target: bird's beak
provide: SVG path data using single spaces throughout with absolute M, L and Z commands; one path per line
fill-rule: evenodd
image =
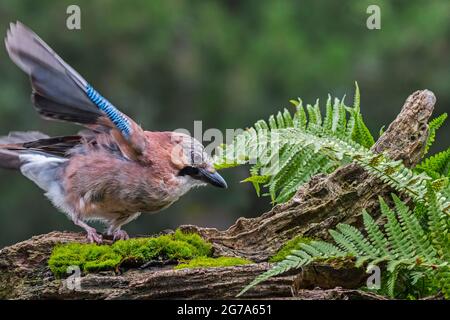
M 221 188 L 227 188 L 227 184 L 226 182 L 221 175 L 216 172 L 211 172 L 206 169 L 203 168 L 199 168 L 199 171 L 200 179 L 214 186 Z

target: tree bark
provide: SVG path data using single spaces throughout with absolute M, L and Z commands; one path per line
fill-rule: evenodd
M 86 243 L 86 236 L 80 233 L 53 232 L 38 236 L 0 250 L 0 298 L 15 299 L 232 299 L 250 282 L 259 274 L 268 270 L 271 264 L 265 262 L 233 267 L 189 269 L 174 270 L 172 265 L 144 268 L 137 268 L 88 274 L 81 277 L 79 287 L 74 286 L 71 277 L 60 279 L 55 278 L 47 266 L 47 261 L 54 246 L 62 243 L 77 242 Z M 295 271 L 271 279 L 249 291 L 245 298 L 288 298 L 305 299 L 338 297 L 345 298 L 366 298 L 365 293 L 353 289 L 360 286 L 360 281 L 363 270 L 344 265 L 333 268 L 323 264 L 314 264 L 307 268 L 298 276 Z M 336 284 L 342 285 L 334 279 L 337 274 L 340 280 L 351 279 L 346 288 L 334 288 Z M 319 274 L 328 274 L 327 277 L 316 276 L 319 269 Z M 382 298 L 371 294 L 370 299 Z M 317 286 L 328 290 L 323 292 Z M 309 285 L 315 280 L 314 286 Z
M 241 289 L 258 275 L 271 267 L 267 261 L 286 241 L 298 235 L 327 239 L 329 229 L 340 223 L 350 223 L 360 227 L 361 223 L 360 214 L 365 207 L 373 216 L 378 217 L 378 196 L 388 195 L 392 190 L 367 173 L 356 164 L 349 164 L 328 175 L 317 175 L 299 189 L 296 195 L 288 203 L 275 206 L 272 210 L 256 218 L 239 218 L 235 224 L 225 231 L 195 226 L 181 226 L 181 230 L 196 232 L 214 244 L 214 255 L 238 256 L 254 260 L 254 264 L 232 267 L 174 270 L 170 265 L 137 269 L 122 270 L 119 274 L 112 272 L 103 272 L 81 276 L 80 290 L 70 290 L 66 279 L 56 279 L 48 268 L 47 261 L 53 247 L 57 244 L 75 241 L 85 242 L 84 234 L 55 232 L 35 237 L 0 250 L 0 298 L 39 299 L 78 299 L 82 298 L 103 299 L 150 299 L 183 298 L 227 299 L 234 298 Z M 272 278 L 247 292 L 244 298 L 340 299 L 384 299 L 379 296 L 356 290 L 363 282 L 365 277 L 364 270 L 349 265 L 337 266 L 314 263 L 303 269 Z M 427 122 L 432 113 L 435 101 L 434 94 L 427 90 L 414 92 L 406 101 L 400 113 L 372 148 L 373 152 L 383 152 L 393 159 L 400 159 L 409 167 L 419 162 L 428 134 Z

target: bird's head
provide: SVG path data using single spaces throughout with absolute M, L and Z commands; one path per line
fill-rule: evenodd
M 204 150 L 204 146 L 196 139 L 188 135 L 180 133 L 173 133 L 172 139 L 175 143 L 175 147 L 172 153 L 172 161 L 179 165 L 178 166 L 179 170 L 178 175 L 189 179 L 193 179 L 195 184 L 205 184 L 207 183 L 220 188 L 227 188 L 227 183 L 215 169 L 211 158 Z
M 204 147 L 199 141 L 189 135 L 177 132 L 167 132 L 168 136 L 170 140 L 168 152 L 172 166 L 175 170 L 175 174 L 179 180 L 184 182 L 190 186 L 199 186 L 209 184 L 221 188 L 227 188 L 227 184 L 220 174 L 215 170 L 212 158 L 205 152 Z

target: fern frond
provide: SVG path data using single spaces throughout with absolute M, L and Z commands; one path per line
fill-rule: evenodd
M 403 165 L 401 161 L 394 161 L 390 160 L 381 154 L 370 156 L 367 152 L 366 155 L 362 154 L 358 155 L 354 154 L 353 159 L 371 173 L 390 186 L 399 191 L 407 194 L 419 203 L 425 202 L 427 194 L 427 185 L 434 180 L 424 172 L 417 173 Z M 450 209 L 450 199 L 445 193 L 438 192 L 438 202 L 441 210 L 445 212 L 449 213 Z
M 259 284 L 260 283 L 265 281 L 272 277 L 282 274 L 294 268 L 300 268 L 305 265 L 312 261 L 312 257 L 303 251 L 296 254 L 298 255 L 291 255 L 286 257 L 285 260 L 275 264 L 271 269 L 262 274 L 257 277 L 238 294 L 237 297 L 241 296 L 243 294 L 251 288 Z
M 386 282 L 386 290 L 388 294 L 391 298 L 394 298 L 395 296 L 395 290 L 399 273 L 400 269 L 401 268 L 394 268 L 394 270 L 388 274 Z
M 354 102 L 353 106 L 355 110 L 359 113 L 360 109 L 360 91 L 359 86 L 356 80 L 355 83 L 355 87 Z
M 320 252 L 323 257 L 330 256 L 337 257 L 341 257 L 346 256 L 349 254 L 344 251 L 343 251 L 336 246 L 327 242 L 321 241 L 314 241 L 310 243 L 309 242 L 309 246 L 313 247 Z
M 251 182 L 253 185 L 258 196 L 260 196 L 260 184 L 264 184 L 267 183 L 270 177 L 268 176 L 263 176 L 255 174 L 241 181 L 242 182 Z
M 363 119 L 362 115 L 358 113 L 359 114 L 355 114 L 355 127 L 352 134 L 352 139 L 363 146 L 367 148 L 370 148 L 375 142 L 375 141 L 372 135 L 367 127 L 364 122 Z
M 368 237 L 373 247 L 378 251 L 378 255 L 384 256 L 388 256 L 390 253 L 388 249 L 388 242 L 386 238 L 372 217 L 368 214 L 366 210 L 363 210 L 363 220 L 365 228 L 368 234 Z
M 301 99 L 292 102 L 297 110 L 293 116 L 286 110 L 268 118 L 268 122 L 261 120 L 257 121 L 254 126 L 240 135 L 229 145 L 221 145 L 216 153 L 215 162 L 216 169 L 228 168 L 246 163 L 258 163 L 252 168 L 251 176 L 270 176 L 265 186 L 269 189 L 269 194 L 274 202 L 284 202 L 291 198 L 300 185 L 304 183 L 317 173 L 328 173 L 341 165 L 348 163 L 349 159 L 342 156 L 342 151 L 339 155 L 334 150 L 330 150 L 311 143 L 303 143 L 304 139 L 296 139 L 295 133 L 304 134 L 304 138 L 323 139 L 332 138 L 338 145 L 340 141 L 347 141 L 363 147 L 370 147 L 373 143 L 373 139 L 362 119 L 359 104 L 359 87 L 355 95 L 355 103 L 353 107 L 345 107 L 344 100 L 334 99 L 334 104 L 331 103 L 331 96 L 327 98 L 325 117 L 322 117 L 318 99 L 314 105 L 307 104 L 304 108 Z M 249 179 L 259 194 L 260 182 L 253 179 Z
M 280 183 L 276 185 L 277 189 L 278 187 L 283 188 L 279 192 L 274 202 L 278 203 L 282 203 L 288 201 L 292 197 L 302 184 L 306 182 L 311 176 L 321 172 L 328 173 L 334 170 L 338 165 L 338 164 L 331 161 L 324 155 L 317 155 L 315 156 L 314 152 L 310 152 L 306 159 L 296 162 L 298 164 L 296 166 L 292 165 L 292 170 L 288 170 L 285 174 L 286 180 L 284 183 Z M 289 176 L 292 172 L 293 176 Z
M 427 200 L 427 206 L 426 206 L 428 221 L 429 233 L 431 241 L 433 245 L 436 250 L 437 254 L 440 258 L 445 260 L 450 261 L 450 257 L 449 222 L 448 216 L 441 210 L 439 206 L 436 192 L 429 186 L 427 192 L 428 193 Z
M 405 203 L 400 200 L 394 193 L 392 196 L 395 204 L 396 210 L 398 214 L 398 218 L 402 228 L 403 234 L 407 234 L 411 240 L 412 244 L 415 249 L 415 257 L 423 257 L 424 260 L 431 262 L 436 258 L 436 253 L 433 247 L 426 236 L 425 232 L 422 228 L 416 216 L 412 214 L 411 210 L 407 207 Z
M 408 233 L 404 233 L 394 211 L 389 208 L 389 207 L 381 196 L 379 199 L 381 212 L 387 218 L 387 222 L 384 226 L 387 234 L 390 245 L 390 250 L 397 259 L 404 258 L 411 259 L 415 255 L 413 243 L 411 237 Z
M 274 265 L 271 269 L 259 276 L 241 291 L 240 296 L 249 289 L 273 276 L 281 274 L 289 270 L 303 267 L 314 261 L 349 256 L 356 258 L 355 264 L 357 267 L 367 263 L 367 265 L 376 265 L 382 262 L 386 262 L 386 275 L 380 291 L 387 293 L 390 297 L 395 297 L 400 273 L 403 279 L 409 279 L 414 286 L 420 278 L 437 285 L 429 287 L 425 293 L 430 294 L 439 287 L 446 297 L 450 297 L 450 287 L 449 226 L 447 217 L 440 207 L 437 199 L 438 195 L 428 183 L 426 200 L 425 204 L 429 231 L 422 226 L 419 219 L 409 207 L 396 196 L 392 196 L 395 206 L 395 210 L 391 209 L 384 200 L 380 198 L 381 216 L 387 219 L 383 229 L 380 229 L 372 217 L 365 210 L 363 214 L 364 226 L 367 236 L 354 227 L 346 224 L 339 224 L 336 229 L 329 231 L 336 245 L 322 241 L 313 241 L 306 244 L 302 243 L 284 260 Z
M 377 257 L 377 251 L 364 236 L 360 231 L 353 226 L 346 224 L 338 224 L 336 228 L 338 230 L 341 232 L 342 236 L 352 243 L 357 248 L 357 252 L 359 256 Z
M 250 151 L 261 158 L 261 175 L 279 175 L 279 161 L 287 156 L 283 153 L 287 150 L 308 151 L 308 157 L 297 163 L 301 171 L 296 174 L 294 187 L 307 181 L 312 175 L 324 170 L 324 168 L 332 168 L 340 164 L 348 163 L 351 159 L 361 165 L 368 171 L 395 189 L 405 193 L 418 202 L 426 201 L 427 185 L 433 179 L 424 172 L 417 173 L 403 165 L 402 160 L 394 161 L 381 154 L 375 154 L 366 148 L 353 141 L 325 135 L 321 136 L 295 128 L 287 128 L 278 130 L 272 130 L 268 136 L 267 132 L 257 132 L 253 129 L 249 129 L 244 136 L 246 143 L 237 142 L 225 150 L 225 160 L 228 154 L 233 154 L 232 162 L 236 162 L 242 159 L 250 160 L 249 156 L 245 154 L 245 145 L 251 145 Z M 443 211 L 448 212 L 450 208 L 450 199 L 443 193 L 438 192 L 438 202 Z M 285 184 L 277 186 L 278 190 L 285 192 L 290 190 L 283 189 L 290 183 L 286 182 Z M 301 147 L 297 149 L 292 147 L 293 143 Z M 318 161 L 324 157 L 324 163 Z M 277 198 L 285 197 L 277 195 Z
M 276 264 L 269 270 L 258 276 L 237 295 L 239 297 L 251 288 L 267 280 L 272 277 L 282 274 L 292 269 L 297 269 L 308 264 L 317 258 L 344 257 L 349 255 L 332 244 L 322 241 L 314 241 L 308 244 L 303 243 L 299 244 L 299 249 L 295 250 L 292 250 L 291 255 L 287 256 L 284 260 Z
M 419 164 L 414 168 L 419 172 L 425 172 L 430 176 L 436 179 L 443 176 L 450 177 L 450 147 L 446 150 L 438 153 L 425 159 Z
M 297 128 L 304 130 L 306 129 L 307 121 L 308 121 L 307 118 L 303 105 L 302 101 L 299 97 L 298 102 L 296 105 L 296 111 L 294 115 L 294 127 Z
M 332 131 L 333 124 L 333 120 L 334 110 L 331 101 L 331 95 L 328 95 L 328 97 L 326 103 L 326 111 L 324 120 L 323 124 L 323 128 L 327 131 Z
M 446 299 L 450 299 L 450 267 L 447 263 L 447 265 L 443 266 L 437 270 L 437 274 L 436 277 L 441 288 L 441 290 L 444 295 Z
M 429 122 L 429 135 L 426 144 L 424 152 L 424 154 L 427 154 L 430 148 L 434 142 L 435 140 L 436 135 L 436 131 L 441 127 L 447 118 L 447 113 L 444 113 Z

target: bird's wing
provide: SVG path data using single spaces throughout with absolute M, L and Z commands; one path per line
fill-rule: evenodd
M 32 101 L 39 114 L 46 119 L 67 121 L 81 124 L 93 129 L 107 130 L 116 141 L 123 154 L 128 158 L 135 160 L 141 159 L 146 147 L 146 141 L 144 132 L 140 126 L 129 117 L 124 114 L 98 93 L 86 80 L 64 61 L 41 39 L 35 33 L 19 22 L 10 24 L 5 41 L 6 48 L 11 59 L 26 73 L 30 76 L 32 87 Z
M 36 153 L 54 156 L 62 158 L 67 157 L 70 150 L 83 142 L 83 138 L 86 142 L 89 137 L 85 138 L 81 135 L 54 137 L 50 137 L 42 133 L 35 131 L 30 131 L 26 132 L 10 132 L 8 136 L 0 137 L 0 168 L 19 169 L 21 165 L 21 162 L 19 158 L 20 154 L 29 153 Z

